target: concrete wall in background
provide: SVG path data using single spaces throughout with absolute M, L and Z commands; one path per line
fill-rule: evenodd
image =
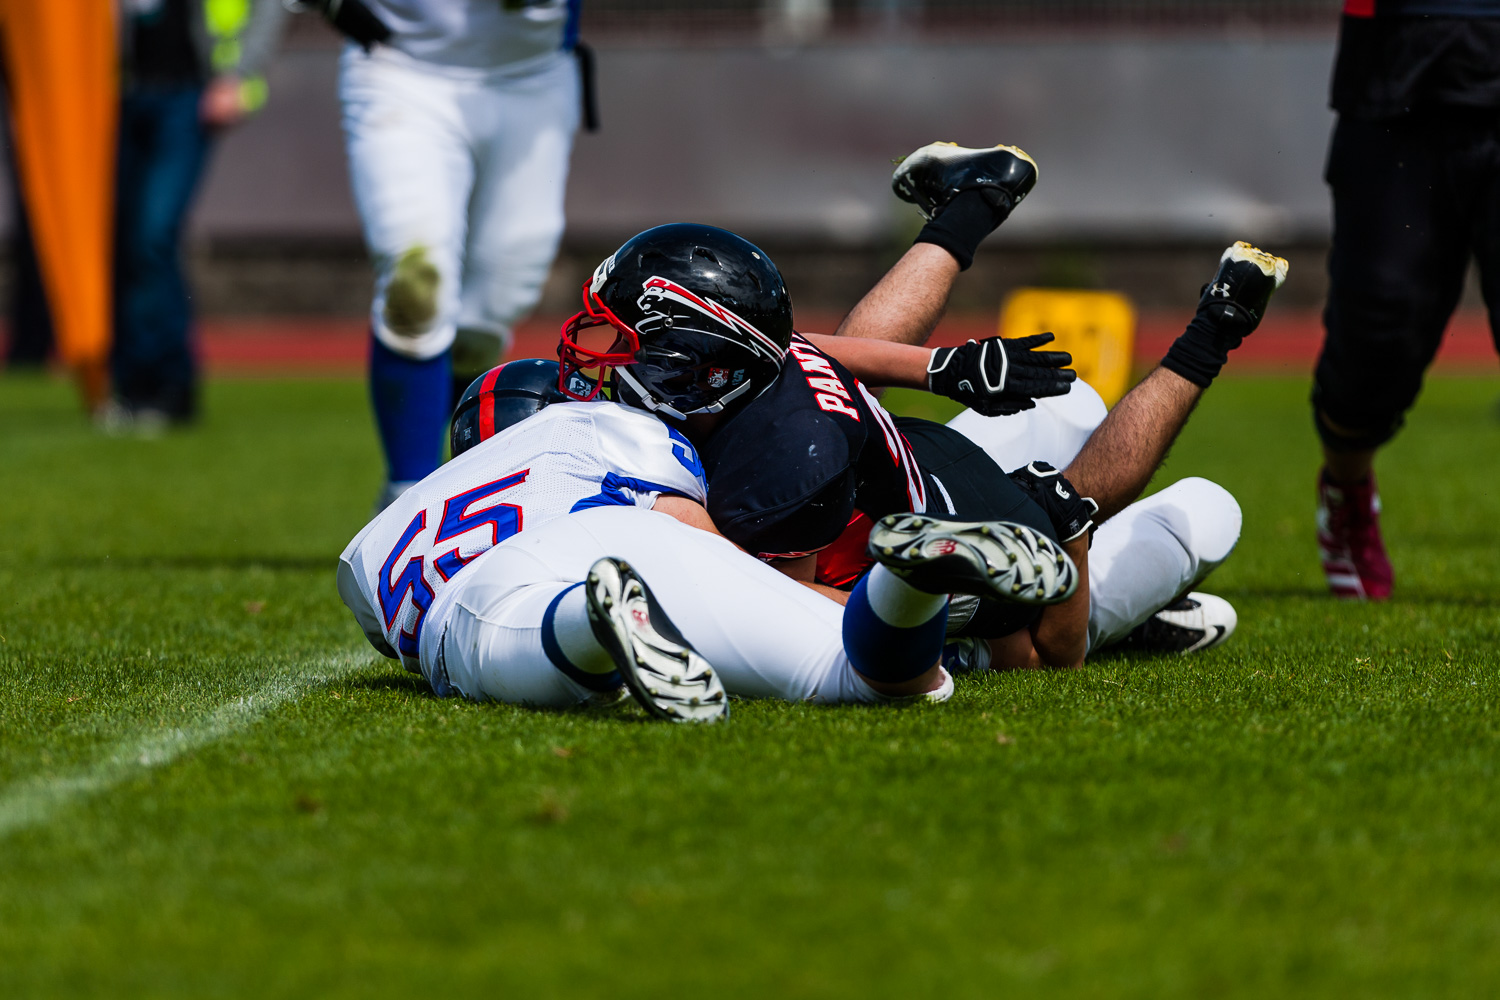
M 985 45 L 819 46 L 781 52 L 760 48 L 615 48 L 598 53 L 603 131 L 579 138 L 569 192 L 569 242 L 605 244 L 660 221 L 689 219 L 723 224 L 776 244 L 799 240 L 850 247 L 886 243 L 915 217 L 889 194 L 890 158 L 932 139 L 1018 143 L 1038 158 L 1042 175 L 1035 193 L 1001 235 L 1016 242 L 1071 240 L 1193 241 L 1242 236 L 1269 241 L 1325 239 L 1328 200 L 1320 176 L 1331 120 L 1325 98 L 1333 48 L 1331 39 L 1196 40 L 1103 38 Z M 359 228 L 348 191 L 335 89 L 337 53 L 324 48 L 285 52 L 272 72 L 272 103 L 260 117 L 225 139 L 218 152 L 194 221 L 194 234 L 218 239 L 357 238 Z
M 1332 119 L 1325 100 L 1333 45 L 1326 41 L 1227 42 L 1102 40 L 1001 46 L 897 48 L 811 48 L 779 57 L 764 50 L 608 52 L 603 63 L 605 132 L 580 141 L 571 191 L 570 223 L 579 234 L 596 228 L 630 232 L 663 216 L 700 219 L 752 231 L 804 234 L 853 245 L 881 238 L 913 215 L 889 194 L 891 158 L 936 138 L 972 145 L 1002 141 L 1022 146 L 1040 161 L 1040 184 L 1003 234 L 1017 239 L 1220 239 L 1230 235 L 1282 240 L 1326 237 L 1328 208 L 1320 173 Z

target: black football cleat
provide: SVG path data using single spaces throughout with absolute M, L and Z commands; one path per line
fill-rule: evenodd
M 883 517 L 872 530 L 868 542 L 868 554 L 916 589 L 935 594 L 965 593 L 1011 603 L 1042 605 L 1059 603 L 1074 595 L 1079 579 L 1075 565 L 1057 543 L 1024 525 L 1004 521 L 982 522 L 951 521 L 920 514 L 896 514 Z
M 1039 175 L 1035 160 L 1019 148 L 1005 145 L 973 149 L 946 142 L 935 142 L 920 148 L 903 159 L 892 176 L 892 187 L 898 197 L 917 206 L 924 218 L 934 220 L 957 194 L 967 190 L 979 190 L 986 201 L 1004 217 L 1031 191 Z
M 1242 337 L 1252 332 L 1263 318 L 1271 296 L 1285 281 L 1289 266 L 1287 261 L 1241 241 L 1225 250 L 1213 280 L 1203 288 L 1197 311 L 1212 318 L 1220 329 Z
M 585 588 L 589 622 L 596 639 L 608 650 L 633 698 L 652 716 L 676 722 L 712 723 L 728 716 L 728 698 L 716 671 L 683 638 L 640 577 L 625 561 L 605 556 L 591 567 Z
M 1217 596 L 1198 592 L 1191 592 L 1158 612 L 1135 629 L 1120 642 L 1120 647 L 1144 652 L 1175 653 L 1185 654 L 1204 650 L 1222 643 L 1233 633 L 1237 624 L 1237 614 L 1229 602 Z

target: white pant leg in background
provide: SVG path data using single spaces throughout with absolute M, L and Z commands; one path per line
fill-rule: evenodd
M 371 321 L 376 338 L 391 350 L 420 360 L 435 357 L 452 344 L 459 306 L 462 257 L 474 170 L 467 132 L 455 93 L 459 81 L 423 69 L 408 58 L 381 49 L 371 55 L 349 46 L 340 61 L 340 94 L 352 189 L 376 275 Z
M 947 424 L 981 447 L 1007 473 L 1036 460 L 1043 460 L 1061 470 L 1071 462 L 1093 431 L 1104 419 L 1107 409 L 1097 391 L 1083 381 L 1075 381 L 1065 395 L 1038 399 L 1035 407 L 1013 415 L 990 417 L 965 409 Z
M 563 190 L 577 117 L 578 85 L 576 62 L 564 52 L 540 71 L 521 76 L 466 74 L 424 64 L 382 47 L 370 55 L 350 46 L 341 60 L 340 93 L 353 192 L 376 273 L 371 319 L 376 337 L 391 350 L 416 359 L 433 358 L 453 345 L 460 324 L 475 329 L 486 350 L 496 354 L 515 320 L 536 302 L 561 235 Z
M 513 327 L 537 304 L 563 234 L 565 192 L 572 146 L 579 120 L 580 86 L 576 61 L 568 56 L 543 72 L 503 82 L 500 100 L 465 100 L 464 112 L 475 137 L 476 176 L 469 208 L 455 362 L 458 371 L 479 373 L 497 363 L 510 345 Z
M 1190 590 L 1226 559 L 1239 539 L 1242 521 L 1240 508 L 1230 492 L 1210 481 L 1191 476 L 1129 506 L 1098 528 L 1088 555 L 1090 596 L 1089 649 L 1094 651 L 1124 638 L 1131 630 L 1186 591 Z
M 842 607 L 750 557 L 722 538 L 683 525 L 663 514 L 627 507 L 600 507 L 565 516 L 520 533 L 477 558 L 458 575 L 432 611 L 442 617 L 426 623 L 422 646 L 422 668 L 430 678 L 439 646 L 448 683 L 467 696 L 545 706 L 576 704 L 590 693 L 555 670 L 541 646 L 541 619 L 550 601 L 567 586 L 585 579 L 592 563 L 606 555 L 624 559 L 636 569 L 680 632 L 718 671 L 728 693 L 740 696 L 828 702 L 865 702 L 882 700 L 854 673 L 842 646 Z

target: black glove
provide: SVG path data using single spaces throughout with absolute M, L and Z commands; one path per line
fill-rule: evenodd
M 1238 242 L 1223 253 L 1218 270 L 1210 283 L 1204 286 L 1194 318 L 1163 359 L 1162 366 L 1203 388 L 1208 387 L 1227 361 L 1229 351 L 1237 348 L 1245 337 L 1254 331 L 1263 317 L 1272 293 L 1284 282 L 1287 272 L 1287 262 L 1243 242 Z
M 1061 542 L 1065 543 L 1073 541 L 1094 528 L 1093 519 L 1098 510 L 1098 504 L 1090 497 L 1082 496 L 1060 471 L 1043 461 L 1035 461 L 1025 467 L 1009 473 L 1008 477 L 1030 496 L 1032 500 L 1046 512 Z
M 313 9 L 322 14 L 336 30 L 364 48 L 368 52 L 375 44 L 388 42 L 392 31 L 360 0 L 283 0 L 283 6 L 294 14 Z
M 971 340 L 957 348 L 934 348 L 927 367 L 929 391 L 945 396 L 987 416 L 1010 415 L 1035 406 L 1034 398 L 1065 395 L 1078 375 L 1068 367 L 1073 361 L 1068 352 L 1034 350 L 1056 339 L 1051 332 L 1026 337 L 1010 339 L 992 337 L 978 342 Z

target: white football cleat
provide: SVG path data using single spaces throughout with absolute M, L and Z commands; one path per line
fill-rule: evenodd
M 941 680 L 938 687 L 930 691 L 908 695 L 887 695 L 876 692 L 879 703 L 896 705 L 927 704 L 942 704 L 950 700 L 955 690 L 955 686 L 952 674 L 944 667 L 940 668 Z
M 634 699 L 653 716 L 676 722 L 712 723 L 728 716 L 728 697 L 715 670 L 684 639 L 636 572 L 623 560 L 607 557 L 596 560 L 589 572 L 585 589 L 589 620 L 594 635 L 612 657 Z
M 868 544 L 868 554 L 916 589 L 935 594 L 964 593 L 1011 603 L 1042 605 L 1061 603 L 1073 595 L 1078 586 L 1078 573 L 1073 562 L 1056 542 L 1024 525 L 1008 521 L 976 522 L 952 521 L 918 514 L 895 514 L 884 517 L 872 528 Z
M 1154 615 L 1131 632 L 1120 644 L 1125 647 L 1143 651 L 1185 654 L 1209 649 L 1224 642 L 1234 631 L 1237 624 L 1237 615 L 1232 605 L 1220 596 L 1191 591 Z

